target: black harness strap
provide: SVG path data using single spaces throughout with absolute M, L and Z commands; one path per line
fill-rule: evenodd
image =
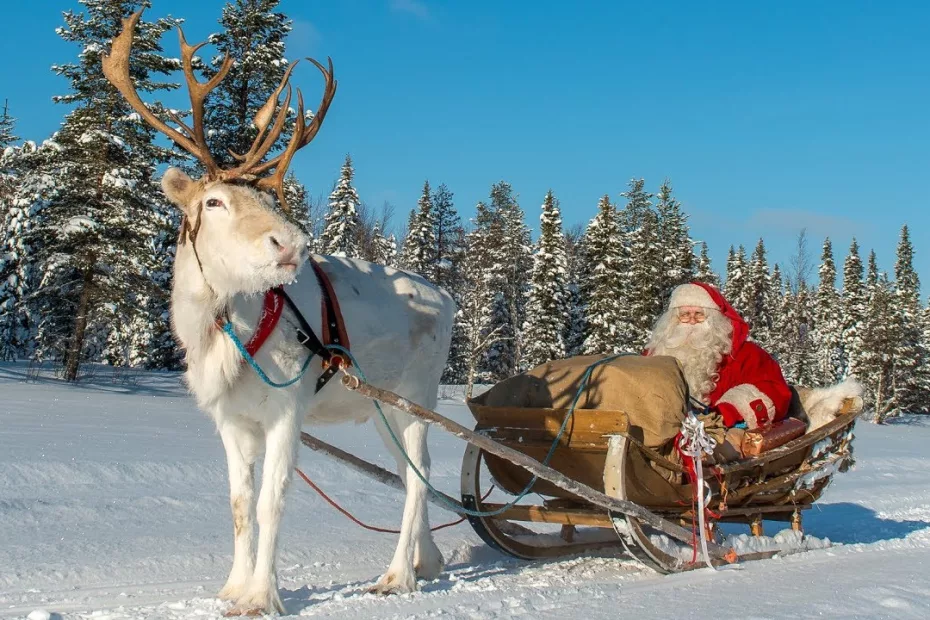
M 312 355 L 319 356 L 323 361 L 324 370 L 317 380 L 315 390 L 317 394 L 340 369 L 340 363 L 347 362 L 342 355 L 335 354 L 322 343 L 291 298 L 281 286 L 280 292 L 291 311 L 295 316 L 299 324 L 297 332 L 298 341 L 310 351 Z M 310 258 L 314 272 L 319 283 L 323 301 L 323 314 L 322 319 L 324 326 L 328 324 L 333 343 L 344 347 L 339 337 L 338 322 L 339 318 L 321 275 L 319 266 Z M 334 357 L 339 361 L 334 363 Z

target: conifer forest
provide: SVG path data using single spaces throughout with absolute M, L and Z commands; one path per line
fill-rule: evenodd
M 674 286 L 694 279 L 716 285 L 751 326 L 751 336 L 777 358 L 789 383 L 808 386 L 829 385 L 852 375 L 865 386 L 867 403 L 878 422 L 901 413 L 930 412 L 930 309 L 922 298 L 909 229 L 902 226 L 892 274 L 879 270 L 876 253 L 854 241 L 849 247 L 834 247 L 829 238 L 811 238 L 802 230 L 790 264 L 772 264 L 763 238 L 754 247 L 732 246 L 719 273 L 712 267 L 707 244 L 691 235 L 689 220 L 670 179 L 621 178 L 615 186 L 599 188 L 601 200 L 584 207 L 587 220 L 568 226 L 563 219 L 556 186 L 541 196 L 525 196 L 504 179 L 489 184 L 487 198 L 467 208 L 474 217 L 462 218 L 454 189 L 436 178 L 424 179 L 417 204 L 375 208 L 356 190 L 356 175 L 365 175 L 347 154 L 327 199 L 316 199 L 292 172 L 284 185 L 292 217 L 311 238 L 312 252 L 358 258 L 418 273 L 451 293 L 458 305 L 452 348 L 443 381 L 450 384 L 492 383 L 551 359 L 599 353 L 640 353 Z M 17 136 L 17 93 L 0 93 L 0 179 L 0 359 L 54 363 L 63 378 L 74 381 L 98 363 L 120 368 L 179 369 L 183 362 L 168 321 L 170 279 L 180 216 L 163 195 L 158 180 L 167 165 L 181 166 L 196 175 L 199 164 L 143 124 L 100 72 L 100 59 L 132 4 L 121 0 L 82 0 L 81 12 L 66 12 L 58 33 L 75 51 L 53 68 L 67 86 L 56 99 L 70 107 L 54 134 L 29 140 Z M 277 13 L 277 0 L 241 0 L 228 3 L 220 18 L 223 35 L 214 37 L 199 69 L 206 78 L 216 73 L 225 52 L 237 62 L 208 101 L 207 124 L 225 129 L 210 134 L 212 153 L 247 152 L 256 132 L 251 120 L 285 72 L 284 42 L 292 23 Z M 166 19 L 148 21 L 142 16 L 133 60 L 137 87 L 152 101 L 177 86 L 170 76 L 179 66 L 159 53 L 175 23 Z M 167 118 L 167 108 L 156 102 L 151 109 Z

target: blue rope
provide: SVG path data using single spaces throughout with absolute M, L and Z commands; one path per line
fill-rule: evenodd
M 393 442 L 403 456 L 408 465 L 430 492 L 453 512 L 475 517 L 492 517 L 500 515 L 514 506 L 527 495 L 538 479 L 535 474 L 524 488 L 513 500 L 493 511 L 486 512 L 471 510 L 451 501 L 441 492 L 433 486 L 411 460 L 408 454 L 394 432 L 377 400 L 371 399 Z M 314 354 L 310 354 L 296 377 L 283 383 L 273 382 L 260 367 L 234 332 L 231 323 L 226 322 L 223 329 L 230 337 L 243 357 L 265 383 L 271 387 L 282 388 L 292 385 L 301 379 L 308 369 Z M 620 354 L 607 357 L 592 364 L 587 368 L 557 435 L 542 463 L 548 465 L 555 452 L 573 414 L 577 403 L 589 380 L 594 368 L 627 354 Z M 350 359 L 357 371 L 360 378 L 367 383 L 367 379 L 357 360 L 349 350 L 339 345 L 325 345 L 330 350 L 340 352 Z
M 298 382 L 306 373 L 314 356 L 312 353 L 307 358 L 297 376 L 290 380 L 282 383 L 277 383 L 271 380 L 258 364 L 235 333 L 231 323 L 227 322 L 222 329 L 231 339 L 243 357 L 265 383 L 272 387 L 279 388 L 283 388 L 288 387 Z

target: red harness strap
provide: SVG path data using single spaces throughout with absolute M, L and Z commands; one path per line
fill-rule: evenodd
M 284 306 L 284 302 L 279 288 L 269 289 L 265 294 L 264 302 L 259 322 L 252 336 L 245 346 L 246 349 L 250 355 L 254 356 L 271 334 L 275 328 L 281 316 Z
M 339 305 L 331 282 L 317 262 L 311 259 L 310 263 L 322 289 L 321 311 L 322 319 L 322 345 L 337 344 L 349 350 L 349 340 Z M 246 350 L 252 357 L 256 354 L 274 330 L 280 319 L 286 302 L 291 303 L 293 311 L 300 313 L 287 296 L 282 287 L 276 287 L 266 291 L 261 315 L 253 335 L 245 345 Z M 347 367 L 352 364 L 342 353 L 332 353 L 331 357 L 328 355 L 324 356 L 324 369 L 330 369 L 328 374 L 332 374 L 341 367 Z M 222 318 L 216 318 L 216 325 L 219 330 L 223 328 Z M 304 324 L 303 316 L 298 319 Z

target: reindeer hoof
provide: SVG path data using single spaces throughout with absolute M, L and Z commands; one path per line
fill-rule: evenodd
M 256 617 L 264 615 L 264 612 L 258 609 L 245 609 L 234 607 L 233 608 L 224 613 L 224 617 Z
M 255 616 L 272 615 L 276 613 L 284 614 L 285 610 L 275 587 L 265 590 L 260 590 L 251 592 L 240 598 L 232 609 L 225 614 L 227 617 L 242 616 L 254 617 Z
M 395 573 L 389 571 L 373 586 L 367 590 L 371 593 L 381 595 L 389 595 L 409 593 L 416 590 L 416 581 L 411 574 L 408 579 L 402 579 Z

